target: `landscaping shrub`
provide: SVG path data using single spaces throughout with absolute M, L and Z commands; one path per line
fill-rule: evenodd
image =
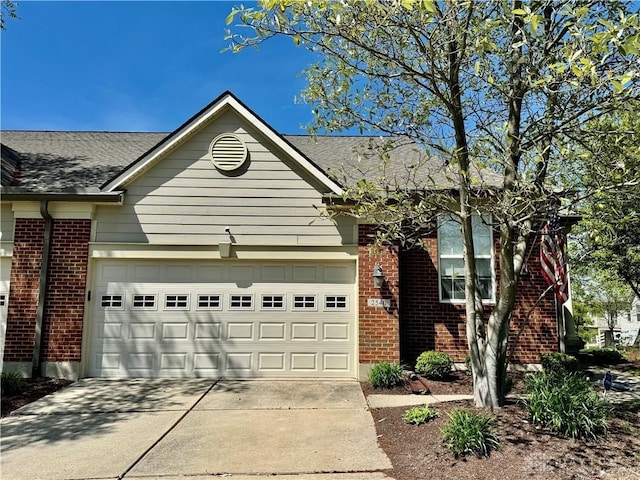
M 599 365 L 603 365 L 616 364 L 621 362 L 623 358 L 623 354 L 619 351 L 614 348 L 589 348 L 581 351 L 582 356 L 586 356 L 587 359 L 594 364 Z
M 1 375 L 1 382 L 0 389 L 2 395 L 10 396 L 22 393 L 26 387 L 26 383 L 24 379 L 20 373 L 15 371 L 3 371 Z
M 533 423 L 565 436 L 576 439 L 585 437 L 594 438 L 606 432 L 607 420 L 611 409 L 593 388 L 589 381 L 575 375 L 567 375 L 563 376 L 542 372 L 533 374 L 528 375 L 525 379 L 525 391 L 528 397 L 525 401 L 525 407 L 530 419 Z
M 415 407 L 410 409 L 406 411 L 403 416 L 404 421 L 409 424 L 419 425 L 427 422 L 437 417 L 438 413 L 427 405 L 423 405 L 425 406 Z
M 492 418 L 480 414 L 472 410 L 456 409 L 449 413 L 449 419 L 442 429 L 443 439 L 444 445 L 451 450 L 456 458 L 470 454 L 474 454 L 480 456 L 489 456 L 491 451 L 497 449 L 499 445 L 499 441 L 492 428 Z
M 559 352 L 552 352 L 550 353 L 545 353 L 540 356 L 542 367 L 544 371 L 550 374 L 565 375 L 573 375 L 578 371 L 579 367 L 578 361 L 574 356 Z
M 445 353 L 433 351 L 424 351 L 417 359 L 415 367 L 416 371 L 431 379 L 441 379 L 449 376 L 452 370 L 453 364 L 451 357 Z
M 369 383 L 375 388 L 392 388 L 399 385 L 403 385 L 405 381 L 404 366 L 388 362 L 381 362 L 375 364 L 371 369 L 369 373 Z

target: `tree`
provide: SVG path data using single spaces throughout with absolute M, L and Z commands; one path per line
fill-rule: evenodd
M 250 36 L 229 30 L 230 49 L 234 51 L 260 43 L 276 35 L 284 35 L 318 54 L 318 62 L 305 70 L 309 82 L 302 99 L 314 105 L 315 120 L 310 130 L 335 132 L 354 127 L 390 135 L 376 144 L 383 168 L 380 180 L 361 179 L 344 195 L 352 204 L 352 214 L 368 218 L 381 225 L 379 242 L 394 241 L 415 245 L 425 229 L 436 228 L 443 208 L 459 220 L 463 242 L 467 337 L 473 369 L 475 405 L 497 407 L 503 404 L 510 322 L 528 241 L 546 217 L 572 192 L 558 192 L 555 173 L 576 156 L 573 146 L 583 136 L 582 125 L 616 109 L 622 102 L 638 102 L 639 94 L 637 59 L 640 43 L 638 15 L 630 13 L 628 2 L 568 1 L 503 1 L 403 0 L 378 2 L 359 0 L 349 2 L 325 1 L 267 0 L 252 8 L 235 7 L 227 19 L 229 25 L 238 17 L 243 27 L 250 26 Z M 489 213 L 499 233 L 499 294 L 489 317 L 485 316 L 473 241 L 474 218 Z M 397 182 L 385 175 L 387 152 L 402 140 L 416 143 L 423 159 L 406 168 L 415 172 L 435 157 L 443 163 L 441 174 L 450 182 L 447 188 L 431 174 L 413 176 L 415 183 Z
M 622 280 L 640 297 L 640 183 L 640 119 L 637 111 L 624 110 L 613 115 L 608 115 L 594 122 L 588 127 L 600 134 L 596 138 L 591 139 L 584 145 L 583 166 L 580 170 L 583 174 L 582 181 L 586 189 L 593 193 L 584 201 L 583 218 L 579 225 L 578 245 L 576 259 L 578 263 L 592 270 L 596 269 L 616 276 Z M 591 162 L 593 154 L 602 160 L 598 162 Z M 607 136 L 608 132 L 613 132 L 612 139 Z
M 5 17 L 7 16 L 10 18 L 18 18 L 16 11 L 17 3 L 10 0 L 2 0 L 0 7 L 0 30 L 5 30 Z
M 627 284 L 623 282 L 612 272 L 608 272 L 604 270 L 582 269 L 582 275 L 578 274 L 574 279 L 577 284 L 576 296 L 584 305 L 590 314 L 594 316 L 604 318 L 612 341 L 614 337 L 614 330 L 618 323 L 618 318 L 622 313 L 629 312 L 634 298 L 634 294 Z

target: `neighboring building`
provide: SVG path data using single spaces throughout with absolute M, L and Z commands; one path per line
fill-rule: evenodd
M 631 309 L 627 312 L 622 312 L 617 318 L 616 324 L 613 330 L 613 337 L 612 337 L 605 318 L 601 317 L 591 318 L 592 321 L 590 327 L 597 329 L 597 335 L 595 339 L 595 345 L 599 347 L 604 347 L 613 345 L 624 346 L 630 346 L 634 344 L 640 332 L 640 298 L 635 297 Z
M 331 174 L 351 165 L 353 177 L 380 162 L 354 152 L 372 138 L 281 136 L 230 93 L 225 93 L 172 133 L 2 131 L 1 265 L 0 304 L 4 334 L 4 368 L 74 378 L 86 376 L 109 377 L 362 377 L 375 361 L 414 362 L 418 353 L 432 348 L 449 353 L 459 363 L 467 354 L 460 232 L 445 222 L 423 241 L 424 249 L 403 250 L 390 247 L 371 257 L 368 249 L 375 226 L 359 224 L 352 216 L 339 216 L 335 222 L 318 215 L 343 193 L 343 186 Z M 551 294 L 539 303 L 518 341 L 514 361 L 538 364 L 540 353 L 557 350 L 564 340 Z M 514 338 L 545 285 L 540 272 L 537 245 L 533 240 L 512 323 Z M 491 227 L 477 227 L 480 279 L 488 305 L 496 298 L 496 242 Z M 418 154 L 410 144 L 390 153 L 399 175 Z M 445 166 L 433 161 L 425 167 L 446 186 Z M 372 275 L 379 265 L 384 276 L 382 287 L 375 288 Z

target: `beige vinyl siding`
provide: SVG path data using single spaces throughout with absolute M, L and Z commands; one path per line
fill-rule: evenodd
M 4 242 L 5 241 L 13 241 L 14 233 L 14 217 L 11 204 L 0 204 L 0 240 Z
M 322 195 L 326 190 L 281 153 L 263 136 L 233 113 L 227 111 L 126 186 L 125 203 L 124 207 L 100 206 L 96 211 L 96 242 L 136 242 L 156 244 L 206 244 L 215 245 L 229 240 L 223 229 L 229 226 L 235 243 L 241 245 L 337 245 L 353 244 L 355 240 L 354 222 L 345 220 L 338 227 L 328 219 L 319 217 L 319 211 L 323 209 Z M 242 173 L 222 173 L 215 168 L 208 156 L 209 143 L 220 133 L 234 133 L 240 137 L 249 150 L 249 167 Z

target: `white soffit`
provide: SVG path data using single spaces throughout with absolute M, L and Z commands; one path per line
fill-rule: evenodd
M 160 158 L 179 144 L 183 142 L 203 125 L 227 108 L 231 108 L 246 121 L 251 124 L 314 178 L 336 195 L 343 195 L 343 189 L 303 155 L 245 106 L 230 92 L 226 92 L 201 112 L 171 134 L 162 142 L 111 180 L 103 187 L 102 191 L 108 192 L 124 188 L 126 184 L 136 178 L 148 169 Z

